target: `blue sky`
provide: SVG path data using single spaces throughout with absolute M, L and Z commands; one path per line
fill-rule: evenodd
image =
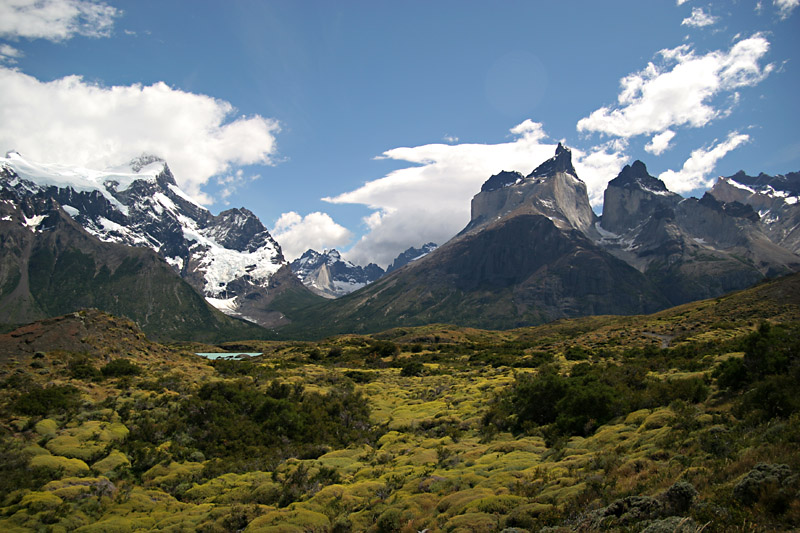
M 181 185 L 215 212 L 243 205 L 258 214 L 292 258 L 308 248 L 338 247 L 354 262 L 387 264 L 399 251 L 430 241 L 442 243 L 468 223 L 470 200 L 488 176 L 501 170 L 531 171 L 563 141 L 574 150 L 576 166 L 599 213 L 605 184 L 625 164 L 639 158 L 674 191 L 697 196 L 719 176 L 738 171 L 780 173 L 800 170 L 799 84 L 800 0 L 701 2 L 696 0 L 515 2 L 425 1 L 392 2 L 0 0 L 0 150 L 16 149 L 31 160 L 98 167 L 114 165 L 147 151 L 166 158 Z

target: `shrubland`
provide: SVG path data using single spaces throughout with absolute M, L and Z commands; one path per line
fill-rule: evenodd
M 517 330 L 487 331 L 441 325 L 390 330 L 374 336 L 345 335 L 313 342 L 238 341 L 215 346 L 197 344 L 165 345 L 151 343 L 116 318 L 98 313 L 70 316 L 24 334 L 0 335 L 0 527 L 8 531 L 243 531 L 247 532 L 444 531 L 770 531 L 800 528 L 800 280 L 796 275 L 722 298 L 695 303 L 644 317 L 590 317 Z M 263 352 L 264 356 L 240 361 L 202 359 L 193 353 L 213 351 Z M 76 320 L 91 323 L 92 334 L 69 340 Z

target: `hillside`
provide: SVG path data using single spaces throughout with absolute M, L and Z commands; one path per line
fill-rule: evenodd
M 800 274 L 719 298 L 691 303 L 651 315 L 589 317 L 516 330 L 496 331 L 437 325 L 389 330 L 373 336 L 346 335 L 317 342 L 243 341 L 216 346 L 198 344 L 162 345 L 148 341 L 133 323 L 98 312 L 79 313 L 34 324 L 0 337 L 0 440 L 0 527 L 8 531 L 239 531 L 540 531 L 773 531 L 799 528 L 800 418 Z M 208 361 L 192 354 L 196 351 L 263 352 L 264 356 L 245 361 Z

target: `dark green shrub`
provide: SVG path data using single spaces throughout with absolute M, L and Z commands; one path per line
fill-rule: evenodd
M 38 416 L 42 416 L 52 413 L 61 413 L 73 410 L 77 407 L 79 400 L 79 392 L 77 388 L 69 385 L 53 386 L 44 388 L 36 387 L 18 397 L 13 404 L 14 411 L 22 414 Z
M 403 364 L 400 374 L 401 376 L 408 377 L 421 376 L 425 371 L 425 367 L 421 362 L 415 361 L 410 361 Z
M 91 357 L 83 355 L 85 356 L 75 356 L 71 358 L 68 364 L 68 370 L 69 374 L 72 378 L 84 380 L 96 380 L 101 378 L 102 376 L 101 372 L 95 367 Z
M 127 359 L 116 359 L 103 366 L 100 370 L 104 377 L 110 377 L 133 376 L 138 375 L 142 373 L 142 369 L 138 366 Z

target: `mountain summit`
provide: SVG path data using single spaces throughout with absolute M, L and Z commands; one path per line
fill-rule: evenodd
M 16 153 L 11 153 L 5 158 L 0 158 L 0 189 L 21 198 L 27 196 L 53 199 L 73 219 L 101 241 L 151 249 L 162 257 L 211 304 L 226 313 L 268 326 L 281 324 L 282 316 L 265 310 L 272 295 L 269 288 L 273 278 L 283 269 L 280 276 L 287 279 L 292 277 L 279 246 L 256 216 L 247 209 L 230 209 L 215 216 L 193 200 L 179 188 L 166 162 L 155 156 L 143 155 L 122 166 L 102 171 L 29 162 Z
M 546 217 L 562 230 L 575 229 L 589 235 L 597 218 L 590 206 L 585 183 L 579 179 L 572 163 L 570 150 L 559 143 L 557 147 L 555 156 L 536 167 L 528 176 L 521 178 L 521 174 L 504 172 L 489 178 L 480 191 L 472 200 L 471 221 L 462 233 L 468 233 L 483 229 L 506 217 L 527 214 L 541 215 Z

